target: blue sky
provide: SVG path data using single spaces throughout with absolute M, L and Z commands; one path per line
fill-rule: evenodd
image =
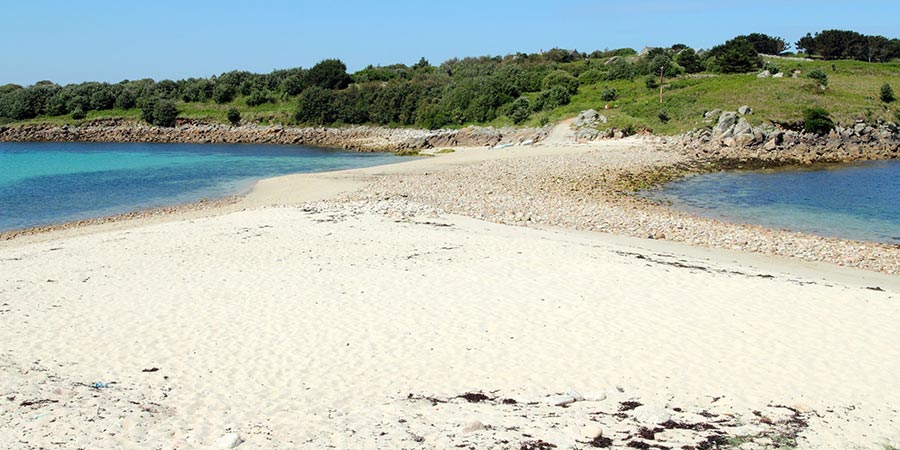
M 157 79 L 207 76 L 234 69 L 268 72 L 275 68 L 308 67 L 325 58 L 336 57 L 346 62 L 352 71 L 370 64 L 415 63 L 422 55 L 435 64 L 453 57 L 531 52 L 557 47 L 590 51 L 596 49 L 669 45 L 678 42 L 705 49 L 740 34 L 760 32 L 783 37 L 791 43 L 806 33 L 835 28 L 898 37 L 899 1 L 755 0 L 736 2 L 684 0 L 678 2 L 653 0 L 609 1 L 458 0 L 454 1 L 258 1 L 198 0 L 112 1 L 12 0 L 4 3 L 0 20 L 0 83 L 30 84 L 45 79 L 65 83 L 91 80 L 110 81 L 148 77 Z

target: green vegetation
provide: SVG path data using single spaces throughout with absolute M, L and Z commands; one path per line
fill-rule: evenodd
M 890 83 L 886 83 L 881 86 L 880 91 L 880 98 L 883 102 L 888 103 L 892 103 L 895 99 L 895 95 Z
M 783 53 L 787 46 L 783 39 L 756 33 L 737 37 L 704 52 L 679 44 L 636 52 L 630 49 L 581 52 L 554 48 L 544 53 L 452 59 L 435 66 L 423 59 L 412 65 L 370 66 L 351 74 L 340 60 L 325 60 L 308 69 L 294 68 L 263 74 L 235 71 L 208 78 L 156 81 L 147 79 L 108 83 L 91 82 L 61 86 L 45 80 L 28 86 L 0 85 L 0 124 L 15 123 L 73 124 L 107 118 L 141 119 L 162 126 L 174 125 L 176 117 L 219 123 L 290 124 L 324 126 L 367 124 L 401 127 L 454 128 L 472 124 L 539 126 L 572 116 L 585 109 L 603 109 L 610 127 L 628 131 L 647 130 L 666 135 L 704 127 L 701 114 L 712 109 L 734 110 L 744 104 L 752 106 L 756 114 L 747 118 L 755 125 L 771 121 L 804 126 L 804 109 L 815 106 L 831 112 L 832 122 L 898 120 L 899 112 L 888 104 L 893 95 L 890 84 L 900 76 L 900 66 L 895 62 L 871 63 L 848 60 L 835 61 L 807 60 L 765 55 Z M 832 32 L 821 32 L 813 38 L 816 51 L 827 47 Z M 756 74 L 763 69 L 788 75 L 780 78 L 756 78 Z M 872 38 L 874 47 L 885 41 Z M 804 76 L 791 78 L 797 70 Z M 886 40 L 888 47 L 897 40 Z
M 816 68 L 808 73 L 807 77 L 816 81 L 817 81 L 820 86 L 824 88 L 828 86 L 828 79 L 827 75 L 822 69 Z
M 235 108 L 230 108 L 227 112 L 226 117 L 230 124 L 234 126 L 238 126 L 241 120 L 241 115 L 240 111 Z
M 822 108 L 806 108 L 803 113 L 804 119 L 804 132 L 813 133 L 823 135 L 833 130 L 835 126 L 828 112 Z
M 846 59 L 853 59 L 870 62 L 884 62 L 900 58 L 900 39 L 888 39 L 882 36 L 867 36 L 853 31 L 835 30 L 825 30 L 814 35 L 808 34 L 796 43 L 797 49 L 803 51 L 807 54 L 820 57 L 827 60 Z

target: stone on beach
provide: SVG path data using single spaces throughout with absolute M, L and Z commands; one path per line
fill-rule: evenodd
M 656 407 L 649 405 L 642 405 L 633 410 L 633 415 L 638 422 L 649 424 L 659 424 L 667 422 L 671 419 L 671 413 L 662 408 Z
M 220 437 L 215 443 L 215 447 L 219 449 L 230 449 L 235 448 L 242 444 L 244 440 L 239 433 L 229 433 Z

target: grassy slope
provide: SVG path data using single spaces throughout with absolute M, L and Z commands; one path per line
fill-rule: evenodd
M 623 128 L 629 125 L 649 129 L 658 134 L 675 134 L 705 126 L 702 122 L 703 112 L 713 109 L 735 110 L 742 105 L 750 105 L 755 113 L 749 119 L 755 126 L 770 121 L 798 121 L 803 109 L 812 106 L 825 107 L 839 124 L 849 124 L 858 119 L 873 122 L 878 119 L 899 121 L 900 100 L 888 106 L 878 99 L 880 86 L 888 81 L 900 94 L 900 63 L 879 64 L 837 60 L 832 71 L 832 62 L 772 59 L 789 76 L 779 79 L 757 78 L 755 74 L 723 75 L 702 74 L 666 80 L 663 104 L 659 103 L 658 91 L 646 88 L 643 77 L 633 81 L 619 80 L 582 86 L 569 105 L 535 115 L 524 125 L 540 125 L 542 121 L 555 122 L 592 107 L 608 117 L 610 127 Z M 250 107 L 241 96 L 229 104 L 201 103 L 179 103 L 180 117 L 226 123 L 226 111 L 233 107 L 239 109 L 245 122 L 289 124 L 295 106 L 294 99 Z M 91 111 L 86 119 L 119 118 L 140 119 L 139 109 Z M 829 77 L 829 88 L 824 92 L 819 91 L 812 81 L 804 76 L 815 68 L 821 68 Z M 36 118 L 22 123 L 78 124 L 68 116 Z M 621 96 L 614 102 L 603 102 L 599 95 L 606 86 L 616 88 Z M 501 117 L 487 124 L 498 126 L 513 124 L 505 117 Z M 659 111 L 665 111 L 671 119 L 664 124 L 658 117 Z M 796 68 L 804 73 L 795 80 L 789 75 Z M 603 112 L 606 103 L 612 108 Z
M 620 128 L 629 124 L 650 129 L 659 134 L 675 134 L 703 126 L 702 117 L 704 112 L 712 109 L 735 110 L 742 105 L 750 105 L 755 113 L 749 119 L 755 126 L 771 120 L 782 121 L 797 121 L 801 119 L 803 109 L 812 106 L 820 106 L 831 112 L 837 123 L 846 124 L 859 119 L 874 121 L 879 119 L 897 121 L 895 113 L 900 105 L 900 101 L 887 105 L 878 98 L 881 85 L 888 81 L 896 89 L 900 89 L 900 64 L 875 64 L 852 61 L 836 61 L 832 71 L 832 62 L 795 61 L 775 59 L 775 63 L 787 74 L 786 78 L 757 78 L 756 74 L 718 75 L 701 74 L 696 76 L 667 80 L 663 103 L 660 105 L 658 91 L 646 88 L 643 77 L 634 81 L 620 80 L 581 87 L 571 104 L 548 113 L 551 121 L 573 116 L 580 111 L 591 108 L 601 111 L 606 103 L 610 103 L 611 110 L 603 112 L 610 120 L 609 126 Z M 804 76 L 815 68 L 820 68 L 828 74 L 829 86 L 825 92 L 820 92 L 812 81 Z M 618 89 L 620 96 L 616 102 L 604 102 L 599 97 L 605 85 Z M 658 117 L 659 111 L 666 111 L 671 120 L 664 124 Z M 802 71 L 800 78 L 794 79 L 788 74 L 796 68 Z

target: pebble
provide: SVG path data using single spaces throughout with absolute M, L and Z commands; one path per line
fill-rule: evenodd
M 669 421 L 671 418 L 671 413 L 664 409 L 648 405 L 642 405 L 633 410 L 633 415 L 639 422 L 647 424 L 660 424 Z
M 476 421 L 469 422 L 465 425 L 463 429 L 463 433 L 470 433 L 481 430 L 485 429 L 485 425 L 480 421 Z
M 229 433 L 222 436 L 216 441 L 214 446 L 219 449 L 230 449 L 235 448 L 242 444 L 245 440 L 237 433 Z
M 570 395 L 554 395 L 544 398 L 543 401 L 544 403 L 552 406 L 562 406 L 570 404 L 576 402 L 576 398 Z
M 403 215 L 452 213 L 502 224 L 525 226 L 553 226 L 582 230 L 596 230 L 645 238 L 650 237 L 701 246 L 794 257 L 810 261 L 820 261 L 894 274 L 900 273 L 900 246 L 875 243 L 866 243 L 765 228 L 757 225 L 728 223 L 700 217 L 617 191 L 617 181 L 622 175 L 656 171 L 688 162 L 696 158 L 674 148 L 655 144 L 652 137 L 630 143 L 620 141 L 606 147 L 604 143 L 592 144 L 598 149 L 582 153 L 493 160 L 431 172 L 428 177 L 408 174 L 381 176 L 361 190 L 346 195 L 341 199 L 366 209 L 395 216 L 394 207 Z

